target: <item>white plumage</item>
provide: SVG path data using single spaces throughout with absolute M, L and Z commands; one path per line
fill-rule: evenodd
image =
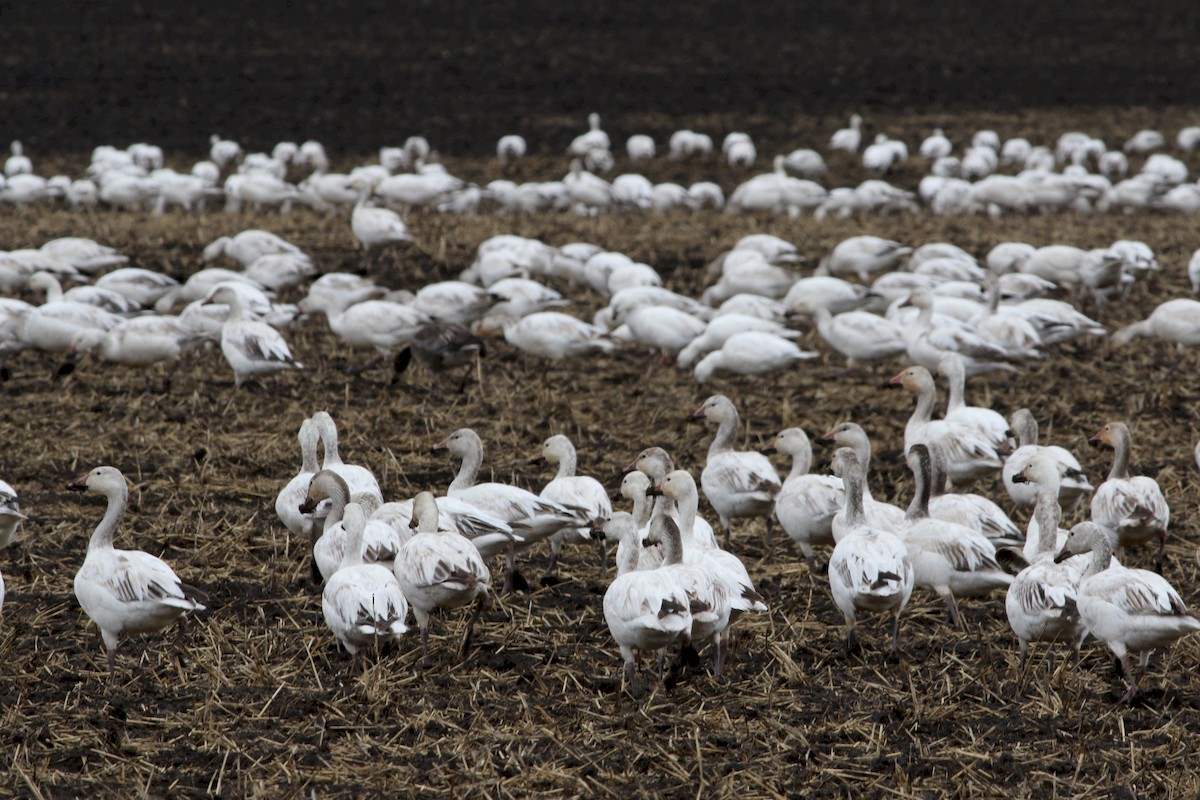
M 196 598 L 196 593 L 184 585 L 170 566 L 160 559 L 143 551 L 114 549 L 113 536 L 125 512 L 128 500 L 128 488 L 123 474 L 115 467 L 100 466 L 67 485 L 70 489 L 97 493 L 105 497 L 108 504 L 104 517 L 91 535 L 85 559 L 74 579 L 75 594 L 83 610 L 99 626 L 107 654 L 110 671 L 114 668 L 117 645 L 122 635 L 160 631 L 188 613 L 206 609 Z
M 400 585 L 390 569 L 378 563 L 364 563 L 362 554 L 364 529 L 367 522 L 362 506 L 351 502 L 345 509 L 344 523 L 347 533 L 346 548 L 337 569 L 328 579 L 322 594 L 322 608 L 324 619 L 342 646 L 353 656 L 360 648 L 388 641 L 398 642 L 401 635 L 406 632 L 405 619 L 408 612 L 408 605 Z

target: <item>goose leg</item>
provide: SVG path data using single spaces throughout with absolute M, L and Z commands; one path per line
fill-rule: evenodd
M 899 614 L 894 612 L 893 616 L 892 629 L 891 644 L 890 651 L 892 655 L 898 655 L 899 653 L 898 641 L 899 631 Z
M 963 627 L 962 620 L 957 608 L 956 600 L 951 591 L 948 591 L 944 594 L 943 598 L 947 608 L 948 618 L 949 624 L 954 627 L 959 628 Z
M 1135 674 L 1132 668 L 1129 657 L 1127 653 L 1123 653 L 1120 658 L 1123 671 L 1129 682 L 1129 686 L 1125 694 L 1121 697 L 1119 702 L 1125 703 L 1131 701 L 1136 694 L 1139 675 Z

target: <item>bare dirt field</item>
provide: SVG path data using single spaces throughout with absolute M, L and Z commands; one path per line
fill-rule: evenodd
M 486 614 L 469 658 L 454 655 L 464 617 L 439 618 L 424 657 L 414 632 L 400 649 L 349 661 L 326 629 L 304 549 L 275 519 L 274 495 L 298 469 L 297 426 L 320 408 L 338 420 L 344 458 L 373 468 L 389 499 L 446 488 L 455 467 L 429 446 L 460 426 L 473 426 L 486 442 L 485 473 L 538 490 L 551 475 L 525 458 L 551 433 L 567 433 L 579 449 L 581 470 L 616 488 L 620 470 L 642 447 L 660 443 L 697 476 L 712 434 L 684 419 L 713 391 L 728 394 L 740 409 L 747 448 L 792 424 L 818 435 L 844 419 L 861 423 L 876 441 L 875 494 L 907 505 L 912 486 L 900 455 L 910 399 L 878 390 L 903 361 L 847 371 L 836 353 L 759 384 L 728 378 L 697 388 L 689 372 L 658 368 L 633 349 L 544 369 L 497 339 L 463 394 L 436 388 L 423 371 L 390 388 L 382 374 L 347 375 L 363 356 L 341 347 L 318 316 L 285 332 L 305 371 L 243 387 L 226 413 L 233 377 L 217 350 L 187 357 L 168 392 L 145 392 L 142 376 L 87 362 L 66 382 L 54 381 L 55 359 L 24 353 L 0 389 L 1 476 L 19 489 L 30 518 L 0 560 L 7 588 L 0 638 L 0 792 L 23 797 L 365 796 L 978 797 L 1195 797 L 1200 791 L 1191 756 L 1200 748 L 1200 639 L 1154 656 L 1142 695 L 1127 706 L 1107 648 L 1089 640 L 1079 669 L 1041 647 L 1023 675 L 1000 597 L 963 601 L 966 629 L 950 629 L 938 599 L 918 592 L 902 618 L 900 659 L 888 660 L 883 621 L 865 621 L 862 652 L 848 655 L 826 578 L 808 572 L 781 535 L 764 551 L 761 523 L 739 525 L 733 540 L 771 611 L 745 619 L 725 676 L 684 668 L 663 685 L 626 694 L 600 605 L 607 582 L 590 547 L 566 550 L 560 583 L 504 597 Z M 773 114 L 769 97 L 788 97 L 783 77 L 803 78 L 763 57 L 729 57 L 709 33 L 680 88 L 680 115 L 613 88 L 594 65 L 621 64 L 613 81 L 635 81 L 637 60 L 586 25 L 568 53 L 531 49 L 536 25 L 479 18 L 476 51 L 451 37 L 447 19 L 421 45 L 444 54 L 421 85 L 420 53 L 365 80 L 412 79 L 415 110 L 386 112 L 374 128 L 366 111 L 382 88 L 329 104 L 366 115 L 335 120 L 287 106 L 340 86 L 338 70 L 402 60 L 367 35 L 372 18 L 330 25 L 307 59 L 271 62 L 285 29 L 254 21 L 261 46 L 240 62 L 229 51 L 255 37 L 206 20 L 159 20 L 145 10 L 78 43 L 86 55 L 115 39 L 130 51 L 71 83 L 62 64 L 0 99 L 44 124 L 38 172 L 79 174 L 94 143 L 160 140 L 179 169 L 202 157 L 210 128 L 181 130 L 195 115 L 172 109 L 151 125 L 141 106 L 108 109 L 96 90 L 135 74 L 147 42 L 162 42 L 168 82 L 193 76 L 192 106 L 211 95 L 218 128 L 267 149 L 276 139 L 312 135 L 338 143 L 337 167 L 366 162 L 375 146 L 428 130 L 450 172 L 481 182 L 500 173 L 489 151 L 500 132 L 523 132 L 538 154 L 509 173 L 516 179 L 562 177 L 561 149 L 594 107 L 616 138 L 688 125 L 717 135 L 743 128 L 758 138 L 760 156 L 823 143 L 857 106 L 808 88 L 800 99 L 817 109 Z M 1156 215 L 938 218 L 927 215 L 825 221 L 702 214 L 507 217 L 410 216 L 415 244 L 396 250 L 371 274 L 398 289 L 456 276 L 488 235 L 517 232 L 555 245 L 588 240 L 654 265 L 674 290 L 699 295 L 705 263 L 747 232 L 770 232 L 796 243 L 812 265 L 844 237 L 869 232 L 915 245 L 947 240 L 980 257 L 1002 240 L 1098 247 L 1126 237 L 1150 243 L 1165 268 L 1099 317 L 1110 330 L 1147 315 L 1160 301 L 1190 294 L 1184 267 L 1200 240 L 1194 220 Z M 1072 448 L 1097 483 L 1111 459 L 1085 441 L 1106 420 L 1125 419 L 1134 431 L 1134 471 L 1157 477 L 1173 510 L 1164 573 L 1193 608 L 1200 606 L 1196 463 L 1200 356 L 1150 341 L 1113 351 L 1101 338 L 1068 343 L 1014 378 L 971 381 L 968 398 L 1004 413 L 1031 407 L 1045 440 Z M 981 126 L 1044 143 L 1077 127 L 1117 144 L 1142 126 L 1173 132 L 1198 118 L 1179 104 L 1196 72 L 1135 74 L 1110 103 L 1100 103 L 1105 74 L 1087 68 L 1091 29 L 1063 25 L 1065 74 L 1037 86 L 1040 51 L 1023 58 L 1030 95 L 997 88 L 994 105 L 951 100 L 966 79 L 930 83 L 929 75 L 987 75 L 988 36 L 954 46 L 963 60 L 881 32 L 892 52 L 841 76 L 868 110 L 868 124 L 914 144 L 936 124 L 959 143 Z M 135 488 L 116 545 L 159 553 L 209 598 L 187 632 L 125 641 L 111 684 L 98 634 L 75 603 L 71 583 L 102 505 L 66 491 L 66 482 L 99 463 L 121 467 Z M 35 247 L 59 235 L 89 236 L 118 248 L 135 263 L 182 278 L 199 268 L 205 243 L 254 226 L 276 232 L 308 251 L 322 271 L 365 269 L 344 214 L 150 214 L 1 208 L 0 248 Z M 745 176 L 713 161 L 681 164 L 658 160 L 643 171 L 653 180 L 717 180 L 728 191 Z M 474 89 L 491 80 L 492 107 L 444 101 L 452 57 L 465 59 Z M 749 99 L 723 82 L 702 111 L 707 76 L 737 72 L 768 87 Z M 67 35 L 49 8 L 11 27 L 50 42 Z M 221 91 L 235 62 L 262 92 L 255 105 Z M 826 12 L 827 39 L 808 30 L 805 42 L 846 41 L 861 21 Z M 830 185 L 852 185 L 865 176 L 855 162 L 830 158 Z M 1107 15 L 1118 63 L 1132 64 L 1121 11 Z M 729 37 L 746 41 L 791 19 L 745 20 Z M 1090 106 L 1049 107 L 1077 75 Z M 576 315 L 589 317 L 604 299 L 566 286 Z M 1178 29 L 1159 8 L 1145 24 L 1170 43 Z M 499 100 L 508 79 L 510 96 L 539 98 L 525 117 Z M 14 76 L 29 70 L 31 43 L 7 51 Z M 886 67 L 927 51 L 936 63 L 911 72 Z M 891 180 L 913 188 L 923 167 L 915 161 Z M 94 136 L 70 110 L 72 104 L 98 113 Z M 482 69 L 505 34 L 512 41 L 495 70 Z M 546 552 L 524 558 L 525 574 L 540 576 Z M 309 80 L 310 89 L 268 94 L 293 78 Z M 651 76 L 671 67 L 666 57 L 641 61 Z M 894 8 L 896 32 L 921 28 Z M 1151 552 L 1132 551 L 1127 562 L 1149 568 Z M 601 94 L 585 94 L 570 77 L 586 76 Z M 190 23 L 227 38 L 203 42 Z M 296 12 L 319 30 L 319 8 Z M 549 12 L 547 27 L 576 30 Z M 253 120 L 233 125 L 238 103 Z M 801 342 L 828 353 L 814 332 Z M 1006 41 L 1018 34 L 987 19 Z M 947 19 L 954 32 L 978 21 Z M 634 55 L 653 49 L 645 33 Z

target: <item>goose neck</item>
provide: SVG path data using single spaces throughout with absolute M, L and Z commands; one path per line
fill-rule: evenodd
M 469 488 L 475 484 L 482 462 L 482 452 L 477 448 L 469 448 L 463 455 L 458 472 L 450 485 L 449 490 L 461 490 Z
M 1113 438 L 1114 460 L 1108 476 L 1108 480 L 1125 480 L 1129 478 L 1129 463 L 1131 447 L 1131 438 L 1127 429 L 1118 428 Z
M 94 530 L 89 541 L 88 550 L 111 549 L 113 545 L 113 537 L 116 529 L 126 510 L 128 499 L 128 489 L 124 486 L 118 486 L 106 494 L 108 504 L 104 515 L 100 522 Z
M 725 414 L 720 418 L 716 433 L 708 451 L 708 458 L 732 450 L 735 435 L 739 422 L 738 415 L 734 412 Z

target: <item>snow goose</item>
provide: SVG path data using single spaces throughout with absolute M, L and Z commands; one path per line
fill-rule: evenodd
M 106 332 L 95 329 L 81 330 L 76 336 L 68 353 L 69 358 L 78 353 L 95 355 L 107 362 L 144 370 L 159 364 L 176 363 L 181 355 L 197 347 L 207 339 L 184 325 L 177 316 L 147 315 L 124 320 Z M 150 372 L 145 374 L 149 382 Z
M 816 180 L 827 174 L 827 166 L 823 157 L 814 150 L 806 148 L 799 148 L 788 153 L 784 159 L 784 165 L 789 172 L 797 174 L 803 178 Z
M 966 375 L 965 364 L 960 354 L 951 352 L 944 355 L 938 364 L 938 372 L 947 379 L 947 404 L 944 418 L 949 421 L 960 423 L 976 430 L 984 435 L 996 450 L 998 454 L 1006 455 L 1012 452 L 1014 445 L 1009 429 L 1009 423 L 1002 415 L 990 408 L 967 405 L 964 398 Z
M 562 180 L 575 211 L 581 214 L 595 214 L 609 207 L 612 203 L 612 188 L 609 182 L 585 169 L 582 160 L 576 159 L 571 162 L 569 173 Z
M 1105 642 L 1119 659 L 1129 687 L 1120 702 L 1127 702 L 1135 696 L 1138 683 L 1154 650 L 1167 647 L 1184 636 L 1200 631 L 1200 622 L 1187 608 L 1179 593 L 1160 575 L 1148 570 L 1127 568 L 1112 562 L 1113 550 L 1117 543 L 1115 531 L 1092 522 L 1083 522 L 1073 527 L 1055 561 L 1067 559 L 1074 555 L 1091 552 L 1092 558 L 1079 585 L 1077 601 L 1079 614 L 1089 633 Z M 1133 670 L 1129 652 L 1139 653 L 1138 669 Z
M 1082 569 L 1078 559 L 1065 563 L 1056 563 L 1053 556 L 1057 552 L 1061 509 L 1058 504 L 1058 468 L 1052 457 L 1039 453 L 1016 478 L 1017 482 L 1032 482 L 1038 487 L 1038 501 L 1028 529 L 1022 558 L 1016 559 L 1023 568 L 1017 573 L 1006 595 L 1005 608 L 1010 626 L 1019 639 L 1021 668 L 1026 662 L 1030 643 L 1034 641 L 1071 642 L 1078 663 L 1080 647 L 1088 632 L 1078 613 L 1077 592 Z
M 247 229 L 231 237 L 222 236 L 206 246 L 203 252 L 203 260 L 208 262 L 225 255 L 237 261 L 245 268 L 264 255 L 289 253 L 304 256 L 303 250 L 273 233 L 258 229 Z
M 817 305 L 811 309 L 819 336 L 831 347 L 846 357 L 848 366 L 853 367 L 863 362 L 893 357 L 906 351 L 902 328 L 894 322 L 878 315 L 865 311 L 847 311 L 834 316 L 826 306 Z
M 623 497 L 631 502 L 632 507 L 630 512 L 638 528 L 639 533 L 643 536 L 648 533 L 652 509 L 650 496 L 653 485 L 651 479 L 643 472 L 635 469 L 625 473 L 617 495 L 613 495 L 613 500 Z M 637 569 L 654 569 L 662 564 L 663 554 L 661 546 L 638 547 Z M 618 544 L 616 560 L 619 565 L 625 558 L 622 548 L 627 546 L 622 542 Z M 661 496 L 655 500 L 662 500 Z
M 577 454 L 573 444 L 566 435 L 558 434 L 547 439 L 531 460 L 535 462 L 543 460 L 557 467 L 556 476 L 538 493 L 541 498 L 571 509 L 581 509 L 588 521 L 586 525 L 574 528 L 564 528 L 550 537 L 551 557 L 546 571 L 547 575 L 554 575 L 562 546 L 566 543 L 575 543 L 590 539 L 591 525 L 598 520 L 606 520 L 612 516 L 612 506 L 607 492 L 599 481 L 589 476 L 576 474 Z M 606 557 L 606 551 L 602 547 L 601 554 Z
M 663 563 L 656 571 L 664 572 L 668 579 L 683 587 L 688 597 L 692 620 L 691 630 L 684 636 L 683 648 L 690 648 L 706 640 L 713 642 L 713 676 L 719 677 L 722 670 L 728 637 L 727 633 L 731 619 L 732 607 L 725 584 L 718 576 L 694 560 L 690 563 L 685 562 L 682 538 L 678 525 L 668 516 L 659 516 L 652 521 L 644 543 L 648 546 L 661 546 L 663 553 Z
M 44 243 L 39 249 L 67 262 L 78 271 L 90 274 L 105 267 L 125 265 L 128 261 L 128 257 L 120 254 L 114 248 L 100 244 L 91 239 L 79 237 L 60 237 Z
M 934 296 L 927 288 L 916 288 L 911 293 L 906 304 L 918 308 L 917 318 L 903 329 L 908 356 L 914 362 L 929 371 L 936 370 L 943 356 L 949 352 L 957 352 L 963 359 L 967 377 L 999 370 L 1015 372 L 1016 368 L 1009 362 L 1024 354 L 1011 352 L 983 338 L 962 326 L 956 327 L 945 324 L 935 324 Z
M 20 499 L 12 486 L 0 479 L 0 549 L 6 547 L 12 542 L 18 524 L 27 517 L 20 510 Z
M 862 427 L 852 422 L 845 422 L 837 425 L 830 431 L 817 439 L 818 443 L 847 447 L 853 450 L 864 477 L 862 483 L 864 514 L 869 525 L 887 530 L 897 531 L 903 523 L 905 515 L 904 510 L 892 504 L 875 500 L 871 493 L 869 484 L 870 466 L 872 451 L 870 440 Z M 842 531 L 846 530 L 847 523 L 845 510 L 839 510 L 832 521 L 831 528 L 835 540 L 840 538 Z
M 356 497 L 365 493 L 373 496 L 382 504 L 382 494 L 377 480 L 370 470 L 360 465 L 345 463 L 340 455 L 337 425 L 331 415 L 325 411 L 318 411 L 310 418 L 318 433 L 324 451 L 322 468 L 334 471 L 346 481 L 350 493 Z
M 317 448 L 319 440 L 319 431 L 311 419 L 306 419 L 302 423 L 298 432 L 302 461 L 300 470 L 278 493 L 275 504 L 276 513 L 280 520 L 291 533 L 298 536 L 303 536 L 312 543 L 312 518 L 298 511 L 299 507 L 307 495 L 309 483 L 320 467 L 317 457 Z
M 356 372 L 361 373 L 390 358 L 396 349 L 408 346 L 430 319 L 425 313 L 411 306 L 385 300 L 366 300 L 345 306 L 338 305 L 351 297 L 347 294 L 339 295 L 311 294 L 299 303 L 303 312 L 324 311 L 331 331 L 340 339 L 354 348 L 373 348 L 378 357 L 356 368 Z M 394 363 L 394 372 L 401 372 L 400 364 Z
M 1146 319 L 1121 328 L 1114 333 L 1111 340 L 1114 347 L 1122 346 L 1139 337 L 1157 338 L 1176 343 L 1180 349 L 1188 345 L 1200 344 L 1200 302 L 1185 298 L 1178 298 L 1164 302 L 1156 307 Z
M 611 142 L 609 136 L 600 126 L 600 117 L 598 113 L 593 112 L 588 115 L 589 131 L 575 137 L 567 149 L 568 155 L 583 156 L 594 149 L 611 150 Z
M 200 269 L 191 275 L 181 284 L 170 289 L 157 300 L 154 307 L 158 313 L 167 314 L 179 303 L 189 303 L 203 299 L 220 283 L 245 283 L 262 292 L 266 287 L 240 272 L 217 267 Z M 253 303 L 250 307 L 258 313 L 265 313 L 270 304 L 267 296 L 263 294 L 262 300 L 265 306 Z
M 355 238 L 362 246 L 365 253 L 369 253 L 372 248 L 403 242 L 411 242 L 413 238 L 400 215 L 394 211 L 384 208 L 375 208 L 367 205 L 367 199 L 370 193 L 370 185 L 364 184 L 360 190 L 351 217 L 351 230 Z
M 1139 544 L 1157 536 L 1159 543 L 1157 562 L 1160 568 L 1170 517 L 1169 507 L 1156 480 L 1145 476 L 1130 476 L 1129 467 L 1132 445 L 1131 433 L 1124 422 L 1108 422 L 1089 441 L 1093 446 L 1112 449 L 1114 453 L 1113 463 L 1107 479 L 1096 490 L 1091 498 L 1091 520 L 1116 532 L 1122 547 Z
M 907 459 L 909 467 L 913 472 L 915 487 L 914 497 L 906 515 L 907 525 L 903 532 L 903 540 L 914 568 L 914 585 L 934 590 L 945 602 L 951 623 L 957 626 L 961 624 L 956 598 L 967 596 L 981 596 L 1009 585 L 1013 579 L 996 561 L 994 544 L 978 530 L 929 516 L 932 465 L 929 448 L 923 444 L 915 444 L 909 449 Z
M 465 655 L 469 649 L 473 629 L 484 609 L 490 605 L 490 574 L 477 549 L 464 537 L 455 531 L 444 529 L 439 525 L 440 513 L 434 496 L 428 492 L 420 492 L 413 500 L 413 518 L 417 531 L 402 547 L 395 564 L 395 574 L 412 608 L 421 631 L 422 649 L 427 648 L 430 613 L 436 609 L 458 608 L 475 603 L 475 610 L 467 624 L 460 650 Z
M 401 635 L 407 631 L 405 624 L 408 608 L 405 596 L 392 570 L 380 563 L 365 563 L 363 557 L 363 539 L 367 521 L 362 507 L 357 503 L 350 503 L 345 508 L 343 521 L 347 534 L 346 548 L 337 569 L 327 580 L 322 595 L 322 610 L 325 621 L 343 648 L 354 657 L 360 648 L 391 641 L 398 643 Z
M 205 610 L 195 590 L 185 586 L 170 566 L 160 559 L 144 551 L 120 550 L 113 548 L 113 535 L 126 510 L 128 499 L 128 487 L 124 476 L 116 467 L 101 465 L 67 485 L 69 489 L 100 494 L 107 499 L 107 511 L 91 535 L 85 559 L 74 579 L 75 594 L 82 609 L 100 629 L 107 655 L 110 674 L 115 667 L 116 648 L 122 635 L 154 632 L 164 629 L 190 612 Z
M 834 315 L 861 308 L 876 299 L 867 287 L 830 276 L 815 275 L 797 280 L 780 302 L 790 313 L 813 314 L 818 306 L 827 307 Z
M 570 305 L 570 301 L 559 292 L 531 279 L 519 278 L 505 278 L 488 285 L 488 293 L 501 299 L 488 310 L 491 314 L 506 314 L 518 319 L 532 313 Z
M 762 295 L 774 299 L 784 298 L 800 277 L 798 273 L 771 262 L 766 255 L 755 249 L 736 249 L 726 254 L 722 262 L 720 278 L 717 283 L 705 290 L 701 299 L 706 305 L 716 306 L 728 298 L 741 293 Z
M 730 625 L 746 611 L 766 611 L 767 607 L 762 597 L 756 590 L 744 565 L 737 556 L 718 547 L 708 547 L 700 544 L 694 529 L 697 521 L 698 493 L 694 478 L 685 470 L 674 470 L 655 486 L 653 491 L 662 495 L 675 503 L 679 511 L 678 527 L 685 545 L 684 556 L 685 563 L 700 565 L 716 576 L 725 586 L 731 604 Z
M 36 307 L 26 315 L 19 338 L 25 346 L 52 353 L 64 353 L 69 350 L 77 335 L 82 331 L 96 330 L 106 332 L 117 326 L 124 318 L 97 306 L 77 301 L 63 299 L 48 302 Z M 47 288 L 58 283 L 49 274 L 39 273 L 31 276 L 30 283 L 31 288 Z
M 633 341 L 640 345 L 651 348 L 660 354 L 662 363 L 666 363 L 668 359 L 672 359 L 693 340 L 702 334 L 707 326 L 705 322 L 685 312 L 667 306 L 649 305 L 638 307 L 622 318 L 615 320 L 620 324 L 626 325 Z
M 603 603 L 604 616 L 611 634 L 618 645 L 624 662 L 624 679 L 626 684 L 633 684 L 638 655 L 647 651 L 658 653 L 659 675 L 661 681 L 665 650 L 681 636 L 689 634 L 692 626 L 690 602 L 685 590 L 667 574 L 656 569 L 642 571 L 637 568 L 642 536 L 631 516 L 625 512 L 617 512 L 603 527 L 604 538 L 617 540 L 625 546 L 619 548 L 618 574 L 605 592 Z
M 912 366 L 895 376 L 884 387 L 899 387 L 916 396 L 917 403 L 905 429 L 905 450 L 918 443 L 934 444 L 940 449 L 946 460 L 949 480 L 955 484 L 967 484 L 990 475 L 1003 467 L 1000 456 L 988 438 L 976 429 L 952 420 L 932 420 L 936 389 L 932 375 L 922 366 Z
M 427 284 L 418 290 L 412 301 L 412 307 L 433 318 L 468 326 L 483 317 L 496 302 L 497 298 L 485 289 L 462 281 L 452 280 Z
M 520 531 L 523 540 L 520 544 L 521 549 L 526 549 L 566 528 L 578 527 L 592 522 L 585 513 L 541 498 L 529 491 L 512 485 L 495 482 L 476 483 L 483 458 L 483 444 L 478 434 L 469 428 L 460 428 L 433 446 L 434 450 L 448 450 L 451 456 L 460 461 L 459 471 L 447 489 L 447 495 L 476 506 L 502 519 Z M 514 552 L 510 551 L 504 593 L 512 590 Z
M 1108 332 L 1101 324 L 1083 314 L 1069 303 L 1055 299 L 1035 297 L 1013 305 L 1005 305 L 1005 310 L 1009 313 L 1016 313 L 1026 317 L 1034 326 L 1044 345 L 1052 345 L 1084 335 L 1103 336 Z
M 509 344 L 526 353 L 554 361 L 594 351 L 611 352 L 615 346 L 603 329 L 561 312 L 544 311 L 532 313 L 517 320 L 504 317 L 488 318 L 501 321 L 504 337 Z
M 724 301 L 713 314 L 713 319 L 727 314 L 739 314 L 766 320 L 771 322 L 782 323 L 787 320 L 788 310 L 782 303 L 763 296 L 747 294 L 738 294 Z
M 735 451 L 733 447 L 739 424 L 738 412 L 730 399 L 724 395 L 712 395 L 691 415 L 691 419 L 701 419 L 717 425 L 717 431 L 707 453 L 706 465 L 701 475 L 701 485 L 708 500 L 719 517 L 726 546 L 731 542 L 732 519 L 742 517 L 765 517 L 767 527 L 764 540 L 769 540 L 775 498 L 782 486 L 780 479 L 769 459 L 760 453 L 752 451 Z
M 925 138 L 919 146 L 919 152 L 922 157 L 929 160 L 934 160 L 949 156 L 953 149 L 952 144 L 946 136 L 941 128 L 935 128 L 931 135 Z
M 313 563 L 316 568 L 312 578 L 327 581 L 339 567 L 348 548 L 349 533 L 343 522 L 345 508 L 355 499 L 374 505 L 379 499 L 369 492 L 356 492 L 352 495 L 346 481 L 337 473 L 329 469 L 321 469 L 310 480 L 304 500 L 298 507 L 301 513 L 314 515 L 322 501 L 329 500 L 328 512 L 320 524 L 324 526 L 312 546 Z M 366 562 L 391 565 L 402 544 L 402 535 L 384 521 L 372 519 L 365 526 L 361 553 Z M 315 519 L 312 534 L 318 533 Z
M 222 169 L 229 163 L 237 159 L 242 153 L 242 148 L 237 142 L 221 138 L 218 134 L 213 134 L 210 138 L 210 145 L 209 158 Z
M 863 513 L 863 474 L 857 458 L 850 448 L 841 448 L 834 454 L 833 471 L 845 482 L 847 530 L 835 546 L 829 562 L 828 575 L 834 602 L 843 615 L 846 624 L 848 649 L 855 649 L 856 616 L 859 611 L 887 612 L 892 616 L 891 653 L 898 652 L 899 616 L 910 598 L 914 583 L 914 570 L 905 545 L 894 533 L 868 525 Z
M 54 274 L 46 272 L 38 272 L 29 276 L 27 287 L 33 290 L 41 290 L 45 292 L 45 302 L 50 303 L 64 300 L 92 305 L 118 315 L 123 315 L 135 312 L 142 308 L 141 304 L 111 289 L 85 285 L 73 287 L 64 292 L 58 279 Z
M 746 331 L 730 336 L 719 349 L 708 354 L 697 363 L 694 369 L 694 378 L 698 384 L 704 385 L 718 372 L 757 376 L 790 367 L 801 361 L 817 358 L 819 354 L 802 349 L 790 340 L 769 332 L 759 331 Z
M 861 143 L 862 132 L 861 134 L 862 119 L 860 115 L 854 114 L 850 118 L 848 127 L 835 131 L 829 142 L 829 149 L 834 150 L 839 150 L 853 153 L 857 151 Z
M 1038 423 L 1029 408 L 1022 408 L 1013 413 L 1011 429 L 1017 437 L 1020 446 L 1006 458 L 1002 471 L 1002 477 L 1005 488 L 1013 502 L 1022 507 L 1032 507 L 1037 499 L 1037 487 L 1027 482 L 1014 482 L 1013 477 L 1023 471 L 1037 453 L 1046 453 L 1057 462 L 1061 479 L 1058 498 L 1061 505 L 1068 510 L 1073 510 L 1085 496 L 1093 490 L 1078 459 L 1066 449 L 1059 446 L 1043 446 L 1038 444 Z
M 716 548 L 718 544 L 713 528 L 705 519 L 697 517 L 690 526 L 684 525 L 680 510 L 674 500 L 662 494 L 654 493 L 656 498 L 650 513 L 654 516 L 664 513 L 672 516 L 680 525 L 682 534 L 685 538 L 685 545 L 689 548 L 694 544 L 701 547 Z M 674 461 L 666 450 L 656 445 L 642 450 L 634 460 L 624 468 L 624 472 L 638 471 L 646 475 L 650 480 L 652 486 L 658 486 L 675 468 Z
M 702 333 L 686 345 L 677 355 L 676 365 L 681 368 L 689 367 L 699 355 L 720 349 L 729 338 L 741 332 L 756 331 L 768 333 L 788 339 L 799 338 L 801 332 L 788 328 L 777 321 L 739 313 L 720 314 L 708 322 Z
M 763 448 L 762 453 L 779 452 L 791 457 L 791 469 L 775 499 L 774 513 L 781 526 L 800 551 L 811 572 L 816 571 L 814 545 L 833 545 L 832 525 L 833 517 L 845 504 L 845 494 L 843 482 L 836 476 L 811 474 L 812 450 L 808 436 L 802 428 L 787 428 L 776 434 Z
M 277 292 L 299 285 L 303 280 L 316 274 L 316 268 L 307 255 L 290 253 L 278 253 L 262 255 L 246 266 L 240 276 L 266 289 Z
M 496 150 L 497 156 L 501 163 L 506 165 L 525 156 L 527 149 L 526 141 L 523 136 L 513 134 L 503 136 L 498 140 Z
M 13 140 L 10 145 L 10 149 L 11 155 L 6 159 L 4 167 L 4 176 L 9 177 L 25 174 L 32 174 L 33 170 L 31 161 L 23 152 L 23 147 L 21 141 Z
M 949 521 L 979 531 L 997 547 L 1019 544 L 1023 537 L 1020 529 L 996 503 L 986 496 L 974 493 L 946 492 L 946 467 L 943 453 L 936 447 L 930 450 L 932 463 L 931 496 L 929 503 L 929 515 L 934 518 Z
M 815 274 L 836 276 L 853 274 L 857 276 L 863 283 L 867 282 L 872 272 L 894 269 L 903 258 L 911 253 L 912 249 L 897 242 L 870 235 L 861 235 L 842 240 L 820 263 Z
M 235 392 L 246 378 L 288 370 L 302 369 L 304 365 L 294 359 L 286 342 L 280 333 L 264 321 L 247 317 L 243 298 L 233 287 L 219 285 L 205 298 L 204 303 L 216 303 L 227 304 L 230 309 L 229 317 L 221 327 L 221 349 L 235 376 L 234 386 Z

